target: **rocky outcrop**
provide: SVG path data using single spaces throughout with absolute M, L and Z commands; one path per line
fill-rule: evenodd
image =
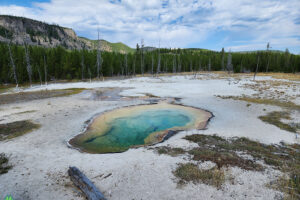
M 23 45 L 25 41 L 29 45 L 36 45 L 45 47 L 49 48 L 54 47 L 61 46 L 67 49 L 80 49 L 84 48 L 89 49 L 93 49 L 97 48 L 96 41 L 90 40 L 86 38 L 78 37 L 72 29 L 63 27 L 53 24 L 49 24 L 42 22 L 22 17 L 10 16 L 4 15 L 0 15 L 0 42 L 7 42 L 12 41 L 12 43 L 17 44 Z M 104 40 L 100 40 L 100 47 L 102 51 L 114 51 L 124 53 L 129 53 L 126 51 L 134 51 L 131 48 L 121 43 L 114 43 L 110 43 Z M 121 47 L 122 48 L 114 48 L 114 46 L 120 46 L 115 44 L 121 44 Z

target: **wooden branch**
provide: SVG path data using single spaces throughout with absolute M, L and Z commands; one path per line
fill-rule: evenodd
M 69 167 L 68 173 L 71 179 L 76 186 L 84 193 L 88 200 L 106 200 L 106 199 L 103 195 L 95 186 L 79 169 L 75 167 Z

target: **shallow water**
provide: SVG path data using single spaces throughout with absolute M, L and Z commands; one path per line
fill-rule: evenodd
M 166 104 L 164 105 L 157 105 L 135 106 L 131 108 L 120 109 L 103 114 L 98 119 L 94 120 L 85 133 L 77 136 L 70 141 L 71 144 L 85 151 L 93 153 L 99 153 L 120 152 L 125 151 L 131 147 L 134 147 L 143 145 L 156 143 L 163 140 L 163 137 L 167 134 L 169 130 L 183 130 L 187 127 L 194 126 L 197 120 L 197 116 L 194 110 L 191 112 L 183 106 L 171 105 Z
M 146 111 L 137 115 L 130 116 L 126 117 L 118 118 L 109 123 L 110 129 L 102 135 L 94 137 L 83 142 L 105 148 L 111 147 L 113 146 L 123 148 L 121 147 L 127 148 L 133 146 L 141 145 L 145 144 L 144 139 L 154 132 L 165 130 L 169 128 L 185 126 L 189 122 L 191 121 L 191 117 L 186 113 L 182 111 L 178 110 L 153 110 L 149 111 Z

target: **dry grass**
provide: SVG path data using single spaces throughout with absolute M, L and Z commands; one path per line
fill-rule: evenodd
M 9 172 L 7 171 L 13 167 L 8 164 L 8 158 L 4 155 L 6 154 L 1 153 L 0 156 L 0 175 Z
M 158 96 L 154 95 L 150 93 L 144 93 L 144 95 L 150 98 L 161 98 Z
M 233 138 L 226 140 L 222 138 L 217 136 L 199 135 L 191 135 L 184 138 L 195 143 L 199 144 L 199 149 L 198 154 L 200 154 L 199 159 L 208 160 L 214 160 L 217 158 L 216 162 L 220 162 L 219 159 L 223 162 L 227 163 L 231 161 L 223 158 L 227 158 L 214 152 L 227 154 L 233 152 L 239 152 L 244 153 L 251 156 L 255 159 L 259 160 L 263 160 L 266 164 L 272 166 L 277 169 L 285 173 L 287 176 L 283 183 L 282 180 L 277 183 L 279 184 L 285 184 L 286 187 L 280 189 L 284 192 L 290 197 L 297 196 L 299 199 L 300 195 L 300 145 L 298 144 L 289 145 L 285 144 L 277 145 L 267 145 L 254 141 L 250 140 L 246 138 Z M 207 153 L 203 153 L 203 149 L 207 151 L 211 151 L 210 155 Z M 231 163 L 228 164 L 232 165 Z M 199 158 L 195 157 L 197 159 Z
M 15 113 L 16 115 L 25 114 L 37 112 L 37 110 L 29 110 L 27 111 L 26 111 Z
M 18 121 L 10 123 L 2 124 L 0 124 L 0 141 L 8 139 L 11 139 L 25 134 L 31 131 L 40 127 L 40 125 L 38 124 L 36 124 L 28 120 L 23 120 L 25 121 Z
M 236 96 L 223 96 L 217 95 L 217 97 L 224 99 L 228 99 L 239 100 L 253 103 L 260 104 L 264 104 L 268 105 L 277 106 L 284 108 L 298 110 L 300 110 L 300 105 L 298 105 L 292 102 L 288 101 L 281 101 L 273 99 L 257 98 L 248 97 L 244 96 L 240 97 Z
M 184 149 L 180 148 L 174 148 L 163 146 L 161 147 L 156 147 L 156 150 L 158 154 L 165 154 L 175 157 L 173 156 L 177 156 L 185 153 L 186 151 Z
M 294 73 L 258 73 L 257 76 L 271 76 L 272 78 L 279 79 L 284 79 L 292 81 L 300 81 L 300 74 L 298 73 L 292 74 Z
M 38 99 L 43 99 L 55 97 L 59 97 L 68 96 L 80 93 L 84 90 L 86 90 L 83 88 L 69 88 L 71 89 L 53 90 L 46 90 L 31 92 L 22 92 L 18 93 L 6 94 L 1 95 L 0 102 L 0 104 L 5 104 L 23 102 L 30 101 Z
M 277 179 L 278 180 L 273 181 L 267 185 L 269 187 L 273 189 L 281 191 L 285 193 L 285 195 L 284 199 L 287 200 L 299 200 L 300 198 L 300 193 L 299 195 L 300 187 L 300 180 L 299 176 L 294 176 L 295 178 L 291 178 L 285 175 L 282 176 Z M 291 177 L 293 177 L 293 176 L 292 174 Z M 297 188 L 296 190 L 294 189 Z
M 183 164 L 179 164 L 179 165 L 175 171 L 173 172 L 176 177 L 180 179 L 180 183 L 192 182 L 195 183 L 203 183 L 209 185 L 211 185 L 217 188 L 220 188 L 225 181 L 225 175 L 223 170 L 221 169 L 214 168 L 206 170 L 202 170 L 196 165 L 192 163 L 187 163 Z
M 3 93 L 7 92 L 8 91 L 12 88 L 14 87 L 11 85 L 0 85 L 0 94 Z
M 275 112 L 271 112 L 266 115 L 262 116 L 259 116 L 259 120 L 260 119 L 265 122 L 276 126 L 283 130 L 284 130 L 295 133 L 297 132 L 297 128 L 286 123 L 284 123 L 280 120 L 285 119 L 290 120 L 290 113 L 286 111 L 273 111 Z
M 189 154 L 193 156 L 192 160 L 201 161 L 210 161 L 216 163 L 216 164 L 219 170 L 223 167 L 235 166 L 246 170 L 253 170 L 260 171 L 264 168 L 260 165 L 251 160 L 242 158 L 235 153 L 233 152 L 229 152 L 214 150 L 208 150 L 204 148 L 200 147 L 199 148 L 195 148 L 190 151 Z
M 231 138 L 227 139 L 214 135 L 207 135 L 195 134 L 184 137 L 185 139 L 198 144 L 198 147 L 188 151 L 175 149 L 168 147 L 163 148 L 161 147 L 157 148 L 161 153 L 173 156 L 176 155 L 185 154 L 190 155 L 189 159 L 196 161 L 210 161 L 216 164 L 215 168 L 208 170 L 201 170 L 194 164 L 189 163 L 187 164 L 180 164 L 174 172 L 175 176 L 179 178 L 182 183 L 189 182 L 202 182 L 206 184 L 214 185 L 215 183 L 221 183 L 222 178 L 218 177 L 221 175 L 214 176 L 210 173 L 217 172 L 222 172 L 223 168 L 236 166 L 246 170 L 253 170 L 260 171 L 264 168 L 256 161 L 262 161 L 267 165 L 281 171 L 285 174 L 285 178 L 279 180 L 272 184 L 272 187 L 279 189 L 285 193 L 290 199 L 299 199 L 300 195 L 300 144 L 294 144 L 290 145 L 282 143 L 279 145 L 268 145 L 253 141 L 247 138 Z M 249 155 L 254 159 L 245 159 L 244 155 Z M 211 182 L 206 182 L 208 176 Z M 220 170 L 218 171 L 212 171 L 214 170 Z
M 259 120 L 260 119 L 265 122 L 276 126 L 283 130 L 285 130 L 291 132 L 296 133 L 298 128 L 297 129 L 298 124 L 293 125 L 286 123 L 282 122 L 282 119 L 291 120 L 290 114 L 291 110 L 295 110 L 300 111 L 300 105 L 298 105 L 292 102 L 288 101 L 281 101 L 273 99 L 257 98 L 253 98 L 244 96 L 240 97 L 234 96 L 216 96 L 223 99 L 243 100 L 241 101 L 244 101 L 259 104 L 264 104 L 268 105 L 277 106 L 286 109 L 286 111 L 277 111 L 271 112 L 266 115 L 262 116 L 259 116 Z M 247 107 L 249 107 L 249 104 L 247 104 Z

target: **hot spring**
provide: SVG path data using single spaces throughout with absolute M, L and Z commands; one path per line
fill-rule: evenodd
M 100 115 L 91 122 L 84 133 L 78 135 L 69 141 L 69 144 L 83 151 L 91 153 L 109 153 L 122 152 L 127 150 L 130 148 L 154 144 L 162 141 L 171 134 L 180 130 L 195 129 L 202 129 L 205 127 L 208 120 L 212 115 L 208 112 L 200 109 L 184 106 L 165 103 L 158 103 L 160 104 L 143 105 L 127 107 L 107 112 Z

